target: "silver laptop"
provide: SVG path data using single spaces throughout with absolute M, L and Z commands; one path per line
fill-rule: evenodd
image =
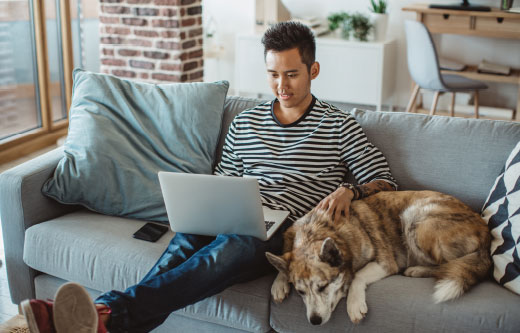
M 236 234 L 253 236 L 263 240 L 269 239 L 289 215 L 288 211 L 270 209 L 262 205 L 257 180 L 253 178 L 219 176 L 166 172 L 158 172 L 159 180 L 171 228 L 175 232 L 214 236 L 221 234 Z

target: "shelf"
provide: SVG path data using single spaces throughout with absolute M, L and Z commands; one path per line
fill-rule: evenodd
M 520 84 L 520 69 L 512 69 L 510 75 L 503 75 L 495 74 L 481 73 L 477 72 L 477 66 L 469 66 L 463 71 L 458 71 L 442 70 L 441 73 L 444 74 L 454 74 L 463 76 L 467 78 L 476 80 L 481 81 L 501 83 Z

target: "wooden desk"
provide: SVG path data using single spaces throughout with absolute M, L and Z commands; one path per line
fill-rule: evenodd
M 417 16 L 415 20 L 423 22 L 431 33 L 437 33 L 441 34 L 445 33 L 488 37 L 497 38 L 520 39 L 520 14 L 505 12 L 493 7 L 490 12 L 467 11 L 444 9 L 436 9 L 428 8 L 428 4 L 414 4 L 401 9 L 404 11 L 416 12 Z M 481 81 L 501 83 L 516 84 L 518 88 L 515 120 L 520 121 L 520 70 L 516 69 L 508 76 L 489 74 L 482 74 L 477 72 L 475 66 L 469 66 L 465 71 L 455 72 L 451 71 L 448 73 L 457 74 L 472 79 Z

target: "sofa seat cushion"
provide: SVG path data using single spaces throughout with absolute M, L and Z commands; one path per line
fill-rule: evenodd
M 87 287 L 99 290 L 117 289 L 122 290 L 129 286 L 137 283 L 149 271 L 166 248 L 173 234 L 170 230 L 155 243 L 134 239 L 131 235 L 146 223 L 142 221 L 108 216 L 84 210 L 80 210 L 70 214 L 64 215 L 52 220 L 32 226 L 26 230 L 23 258 L 26 264 L 34 269 L 66 280 L 78 282 Z
M 331 317 L 330 321 L 322 326 L 313 326 L 307 321 L 305 307 L 301 298 L 293 289 L 288 298 L 280 304 L 271 304 L 271 326 L 278 332 L 385 332 L 512 332 L 517 331 L 520 326 L 520 297 L 490 280 L 479 284 L 458 299 L 445 303 L 435 304 L 432 298 L 434 279 L 430 278 L 412 278 L 401 276 L 390 276 L 367 287 L 367 296 L 368 314 L 359 325 L 353 324 L 348 317 L 346 309 L 346 299 L 341 300 Z
M 266 276 L 253 281 L 235 285 L 216 295 L 172 313 L 164 323 L 152 332 L 166 332 L 170 333 L 177 332 L 192 332 L 195 322 L 199 332 L 241 332 L 245 331 L 256 332 L 264 332 L 271 331 L 267 314 L 269 305 L 267 293 L 275 276 Z M 35 279 L 36 299 L 53 299 L 55 293 L 59 287 L 68 281 L 46 274 L 40 274 Z M 94 300 L 100 295 L 100 291 L 88 288 L 87 291 Z
M 85 210 L 81 210 L 33 226 L 26 230 L 24 250 L 24 260 L 27 265 L 37 270 L 63 280 L 77 282 L 92 290 L 107 291 L 112 289 L 123 290 L 139 282 L 152 267 L 168 245 L 173 235 L 170 230 L 155 243 L 134 239 L 131 235 L 146 223 L 143 221 L 107 216 Z M 267 276 L 251 282 L 232 286 L 221 293 L 175 312 L 172 316 L 178 315 L 248 331 L 259 332 L 266 332 L 270 330 L 269 322 L 270 288 L 274 276 Z

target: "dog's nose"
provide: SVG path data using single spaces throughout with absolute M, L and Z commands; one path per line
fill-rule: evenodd
M 311 324 L 316 325 L 320 325 L 322 321 L 322 319 L 319 315 L 313 314 L 310 319 Z

